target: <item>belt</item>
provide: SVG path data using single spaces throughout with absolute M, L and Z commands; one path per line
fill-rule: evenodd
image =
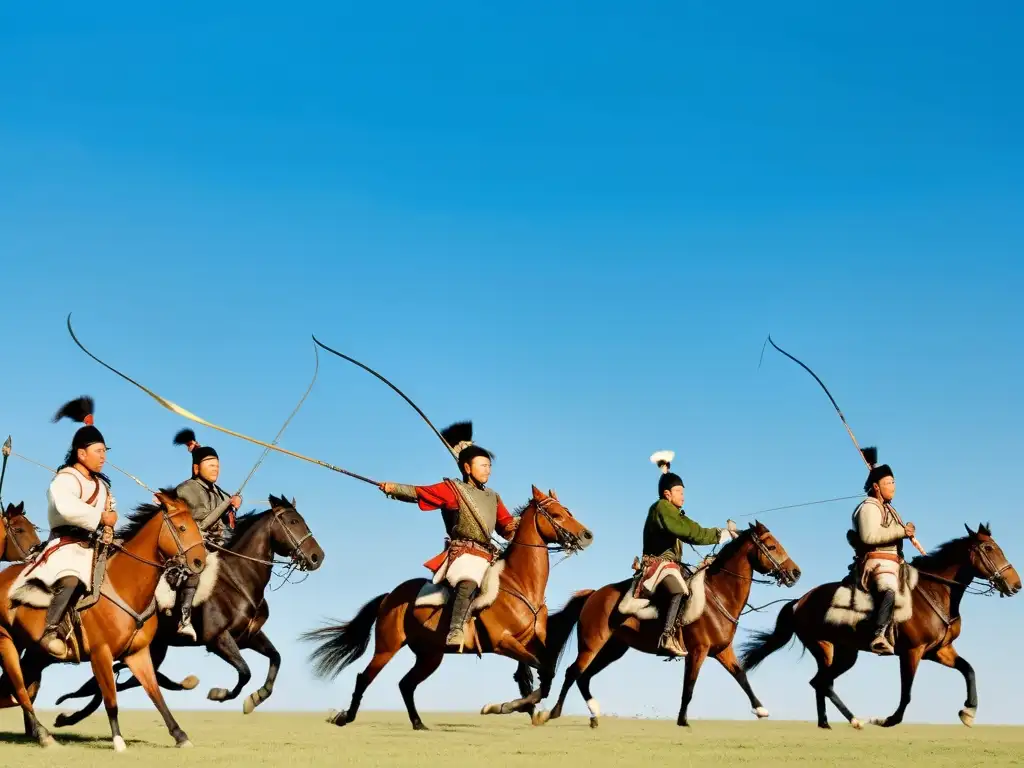
M 898 554 L 894 553 L 878 551 L 872 551 L 865 554 L 864 559 L 867 560 L 872 559 L 889 561 L 898 563 L 900 562 L 900 558 Z
M 65 525 L 52 528 L 50 532 L 50 539 L 61 538 L 73 538 L 88 539 L 92 538 L 95 532 L 77 526 Z

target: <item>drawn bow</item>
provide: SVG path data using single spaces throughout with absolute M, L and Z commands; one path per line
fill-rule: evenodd
M 273 450 L 303 460 L 376 486 L 380 486 L 378 482 L 361 475 L 323 461 L 300 454 L 270 443 L 265 442 L 215 424 L 197 415 L 168 399 L 161 396 L 100 359 L 88 350 L 75 335 L 71 322 L 71 313 L 67 318 L 67 328 L 76 345 L 93 360 L 141 390 L 155 400 L 163 407 L 184 418 L 207 427 L 246 441 L 262 446 L 268 450 Z
M 822 380 L 804 363 L 778 346 L 769 335 L 767 342 L 771 344 L 776 350 L 800 366 L 810 374 L 826 393 L 848 433 L 861 458 L 865 463 L 869 470 L 872 468 L 860 447 L 858 442 L 844 415 L 835 400 Z M 911 544 L 923 555 L 927 553 L 916 537 L 910 537 Z M 896 510 L 890 507 L 897 522 L 902 526 L 904 524 Z

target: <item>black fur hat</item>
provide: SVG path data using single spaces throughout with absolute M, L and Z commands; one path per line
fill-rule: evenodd
M 94 399 L 88 396 L 82 396 L 64 404 L 55 415 L 52 420 L 54 424 L 64 418 L 86 425 L 76 431 L 71 444 L 72 451 L 87 448 L 94 444 L 101 443 L 105 444 L 104 437 L 94 425 Z
M 663 498 L 664 491 L 670 491 L 673 487 L 681 486 L 685 487 L 682 478 L 677 474 L 670 472 L 671 463 L 675 456 L 674 451 L 657 451 L 650 458 L 651 462 L 657 465 L 660 469 L 662 474 L 659 479 L 658 488 L 658 492 L 659 498 Z
M 878 452 L 876 447 L 867 447 L 862 450 L 862 455 L 870 467 L 869 474 L 865 482 L 864 489 L 865 493 L 871 493 L 874 485 L 887 477 L 894 477 L 894 474 L 890 466 L 886 464 L 878 465 Z
M 464 465 L 471 462 L 475 457 L 485 457 L 492 461 L 494 457 L 491 452 L 472 442 L 473 432 L 472 421 L 456 422 L 443 430 L 441 435 L 450 448 L 461 470 Z
M 198 465 L 204 460 L 208 458 L 220 458 L 214 448 L 207 446 L 201 446 L 196 440 L 196 436 L 193 430 L 187 428 L 179 431 L 175 436 L 173 442 L 176 445 L 181 445 L 186 447 L 190 452 L 192 465 Z

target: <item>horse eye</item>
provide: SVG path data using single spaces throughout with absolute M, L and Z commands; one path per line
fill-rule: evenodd
M 777 549 L 775 545 L 770 545 L 766 548 L 770 551 L 776 551 L 776 549 Z
M 186 526 L 184 525 L 180 525 L 179 527 L 179 531 L 181 532 L 185 532 L 186 530 Z

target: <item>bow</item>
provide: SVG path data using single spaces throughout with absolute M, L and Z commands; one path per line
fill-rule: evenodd
M 457 460 L 458 456 L 434 425 L 419 407 L 395 385 L 379 373 L 362 363 L 320 342 L 314 335 L 313 339 L 316 345 L 337 356 L 354 364 L 368 372 L 380 380 L 388 386 L 406 401 L 421 417 L 442 442 L 446 448 Z
M 2 469 L 0 469 L 0 491 L 2 491 L 3 483 L 9 458 L 12 451 L 12 439 L 9 435 L 2 447 Z M 0 494 L 0 507 L 2 507 L 2 494 Z
M 860 456 L 870 470 L 872 466 L 864 455 L 854 434 L 837 403 L 825 384 L 808 366 L 798 359 L 778 346 L 769 335 L 767 341 L 779 352 L 799 365 L 812 376 L 825 392 L 839 416 Z M 927 553 L 915 537 L 910 537 L 911 544 L 923 555 Z M 890 507 L 896 520 L 900 525 L 904 525 L 897 512 Z
M 320 460 L 306 456 L 217 425 L 202 418 L 170 400 L 161 396 L 103 361 L 90 352 L 80 341 L 74 333 L 71 323 L 71 314 L 67 319 L 67 327 L 72 338 L 78 347 L 91 358 L 109 370 L 138 388 L 158 402 L 161 406 L 182 417 L 199 424 L 232 436 L 299 459 L 303 460 L 379 487 L 379 482 Z
M 318 375 L 319 363 L 319 358 L 316 346 L 314 346 L 315 359 L 316 361 L 314 375 L 306 391 L 275 437 L 272 444 L 276 446 L 280 438 L 292 419 L 300 409 L 308 396 L 314 385 Z M 267 447 L 239 488 L 236 495 L 241 496 L 243 490 L 249 481 L 269 454 L 271 448 Z

